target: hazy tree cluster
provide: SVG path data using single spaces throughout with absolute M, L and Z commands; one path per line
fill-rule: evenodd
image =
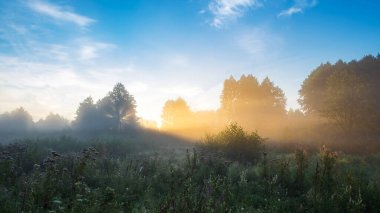
M 282 90 L 278 87 L 267 77 L 260 83 L 257 78 L 251 75 L 246 76 L 244 74 L 238 81 L 231 77 L 224 82 L 224 87 L 221 96 L 221 111 L 223 119 L 228 123 L 233 122 L 237 122 L 245 128 L 251 130 L 259 129 L 260 130 L 266 130 L 269 128 L 273 129 L 279 123 L 279 120 L 283 120 L 286 114 L 286 99 Z
M 377 57 L 367 56 L 358 61 L 353 61 L 346 63 L 340 60 L 334 64 L 327 63 L 321 65 L 317 68 L 305 79 L 299 92 L 300 96 L 299 102 L 304 112 L 308 114 L 315 114 L 324 118 L 330 123 L 338 125 L 346 132 L 351 132 L 364 131 L 373 133 L 375 132 L 379 133 L 380 121 L 380 65 L 380 54 Z
M 5 113 L 0 115 L 0 131 L 3 132 L 13 132 L 28 131 L 33 129 L 33 125 L 34 125 L 32 117 L 24 108 L 20 107 L 20 108 L 16 109 L 10 113 L 6 112 Z
M 163 108 L 162 115 L 162 128 L 165 129 L 177 129 L 178 127 L 185 128 L 189 127 L 194 125 L 194 120 L 193 118 L 194 114 L 190 109 L 188 105 L 185 100 L 179 97 L 175 100 L 168 100 L 165 104 Z
M 114 88 L 106 96 L 95 103 L 91 97 L 86 98 L 79 106 L 77 111 L 75 120 L 72 123 L 68 120 L 57 114 L 50 113 L 45 119 L 41 119 L 37 122 L 33 122 L 33 118 L 25 109 L 21 107 L 9 113 L 7 112 L 0 115 L 0 132 L 17 132 L 40 131 L 58 131 L 71 128 L 72 129 L 82 131 L 107 130 L 116 130 L 118 131 L 124 129 L 128 126 L 137 126 L 136 107 L 136 103 L 134 98 L 125 88 L 123 84 L 119 83 L 114 86 Z
M 314 70 L 304 81 L 299 92 L 300 96 L 299 102 L 302 108 L 298 110 L 286 109 L 286 98 L 282 90 L 271 81 L 268 77 L 259 82 L 257 78 L 251 75 L 244 75 L 237 79 L 231 77 L 225 80 L 220 99 L 220 106 L 218 110 L 205 113 L 192 111 L 182 98 L 167 101 L 163 109 L 162 117 L 163 123 L 161 129 L 181 134 L 181 129 L 192 130 L 187 135 L 195 134 L 214 133 L 234 121 L 244 128 L 250 131 L 258 130 L 262 135 L 274 138 L 290 140 L 318 140 L 338 134 L 343 130 L 344 135 L 353 135 L 346 133 L 364 134 L 368 136 L 380 133 L 380 54 L 376 57 L 367 56 L 358 61 L 344 62 L 340 60 L 333 64 L 329 63 L 323 64 Z
M 39 130 L 52 131 L 54 131 L 66 129 L 70 127 L 70 122 L 66 119 L 58 114 L 49 113 L 51 114 L 47 115 L 45 119 L 41 119 L 37 122 L 35 124 L 35 128 Z
M 184 99 L 180 98 L 173 100 L 169 100 L 165 103 L 162 114 L 162 129 L 169 131 L 175 130 L 178 134 L 182 130 L 192 130 L 191 134 L 196 135 L 196 130 L 202 134 L 205 132 L 212 133 L 228 124 L 232 122 L 236 122 L 240 125 L 249 130 L 266 130 L 275 128 L 279 122 L 279 119 L 284 119 L 286 114 L 285 106 L 286 104 L 286 99 L 282 90 L 271 82 L 269 78 L 265 78 L 261 83 L 252 75 L 247 76 L 243 75 L 238 81 L 231 77 L 224 82 L 224 87 L 221 96 L 221 108 L 215 111 L 201 111 L 195 112 L 191 110 Z
M 118 83 L 114 86 L 113 90 L 108 93 L 108 95 L 94 103 L 92 97 L 88 97 L 80 104 L 76 114 L 76 118 L 73 122 L 73 128 L 75 129 L 88 131 L 91 130 L 121 130 L 129 126 L 134 126 L 137 124 L 136 109 L 136 103 L 134 98 L 125 88 L 123 84 Z
M 286 138 L 290 140 L 302 140 L 306 138 L 312 138 L 311 134 L 324 135 L 328 131 L 333 132 L 339 128 L 346 133 L 363 133 L 371 135 L 380 133 L 380 54 L 376 57 L 367 56 L 358 61 L 344 62 L 340 60 L 334 64 L 328 63 L 319 66 L 305 79 L 299 91 L 301 110 L 286 110 L 286 98 L 282 90 L 267 77 L 260 82 L 254 75 L 243 75 L 238 79 L 231 77 L 225 80 L 220 97 L 220 108 L 216 110 L 204 111 L 193 111 L 183 98 L 168 100 L 164 105 L 161 116 L 162 120 L 161 130 L 198 139 L 206 133 L 215 133 L 234 121 L 248 131 L 257 131 L 265 137 Z M 91 97 L 84 99 L 77 109 L 75 120 L 71 123 L 57 114 L 49 114 L 46 118 L 34 123 L 30 114 L 22 108 L 0 115 L 0 132 L 8 132 L 38 130 L 48 130 L 52 131 L 70 128 L 81 131 L 114 130 L 119 131 L 131 126 L 136 126 L 138 121 L 136 114 L 136 103 L 134 98 L 125 88 L 123 84 L 118 83 L 106 96 L 95 102 Z
M 24 108 L 20 107 L 10 112 L 6 112 L 0 115 L 0 132 L 5 133 L 19 132 L 38 131 L 56 131 L 65 129 L 69 127 L 70 125 L 69 121 L 57 114 L 50 113 L 45 119 L 41 119 L 35 123 L 32 117 Z
M 217 111 L 194 111 L 190 109 L 190 108 L 184 99 L 180 97 L 174 100 L 168 100 L 164 105 L 161 117 L 162 121 L 161 130 L 172 132 L 183 136 L 187 136 L 195 138 L 200 136 L 207 132 L 211 131 L 218 126 L 217 119 Z

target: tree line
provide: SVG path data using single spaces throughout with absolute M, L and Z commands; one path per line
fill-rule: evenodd
M 285 119 L 286 115 L 286 99 L 282 90 L 277 86 L 267 77 L 260 83 L 257 78 L 252 75 L 242 75 L 237 81 L 232 75 L 229 79 L 225 80 L 222 92 L 220 98 L 220 108 L 214 111 L 192 111 L 184 99 L 179 97 L 175 100 L 168 100 L 163 107 L 162 116 L 162 125 L 161 129 L 168 131 L 175 132 L 189 136 L 198 136 L 202 135 L 206 132 L 211 133 L 218 131 L 230 123 L 235 122 L 249 130 L 253 130 L 258 129 L 262 130 L 273 129 L 272 122 Z
M 315 132 L 321 131 L 323 128 L 342 132 L 346 134 L 357 133 L 369 135 L 380 135 L 380 55 L 376 56 L 368 55 L 358 61 L 354 60 L 349 62 L 338 61 L 334 64 L 328 63 L 322 64 L 312 71 L 302 84 L 299 93 L 300 110 L 286 109 L 286 98 L 282 89 L 277 86 L 267 77 L 260 82 L 254 75 L 243 75 L 238 79 L 231 77 L 225 80 L 220 97 L 220 108 L 216 110 L 202 111 L 193 111 L 182 97 L 166 101 L 162 111 L 162 123 L 161 130 L 185 136 L 201 137 L 205 132 L 212 133 L 216 132 L 233 121 L 250 131 L 257 130 L 265 136 L 276 137 L 283 137 L 290 132 L 297 134 L 308 128 Z M 139 120 L 136 115 L 136 102 L 133 95 L 129 93 L 121 83 L 117 83 L 114 87 L 106 96 L 95 102 L 92 97 L 88 97 L 79 104 L 74 121 L 70 122 L 57 114 L 49 114 L 46 118 L 34 123 L 30 114 L 22 108 L 0 115 L 0 131 L 24 131 L 35 129 L 57 130 L 67 128 L 83 131 L 102 130 L 115 130 L 119 131 L 139 125 Z M 305 131 L 305 135 L 310 133 Z
M 290 140 L 310 138 L 316 135 L 334 135 L 344 134 L 350 137 L 354 135 L 379 136 L 380 132 L 380 55 L 376 57 L 369 55 L 358 61 L 354 60 L 349 62 L 337 61 L 334 65 L 328 62 L 317 67 L 310 74 L 303 82 L 299 91 L 299 102 L 301 109 L 286 109 L 286 98 L 282 89 L 277 86 L 267 77 L 260 82 L 252 75 L 242 75 L 238 80 L 232 76 L 224 81 L 223 89 L 220 96 L 220 108 L 214 111 L 192 111 L 184 99 L 179 97 L 175 100 L 169 100 L 165 103 L 162 114 L 162 129 L 188 136 L 194 135 L 199 132 L 215 133 L 230 123 L 236 122 L 246 129 L 252 131 L 256 130 L 266 136 Z
M 25 132 L 37 130 L 44 131 L 59 131 L 65 129 L 72 129 L 82 131 L 115 130 L 120 131 L 129 127 L 137 126 L 138 119 L 136 115 L 136 102 L 133 96 L 125 88 L 123 84 L 117 83 L 112 90 L 104 97 L 95 103 L 92 97 L 87 97 L 80 103 L 76 113 L 76 118 L 71 123 L 66 119 L 59 115 L 50 113 L 46 118 L 34 123 L 31 115 L 26 110 L 21 107 L 9 113 L 7 112 L 0 115 L 0 132 Z

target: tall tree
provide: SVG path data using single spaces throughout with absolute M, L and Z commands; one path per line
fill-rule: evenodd
M 301 106 L 303 111 L 309 114 L 314 113 L 318 113 L 323 107 L 324 101 L 322 101 L 325 96 L 325 90 L 327 86 L 327 80 L 330 76 L 334 67 L 329 63 L 325 63 L 327 64 L 322 64 L 313 71 L 304 81 L 299 91 L 300 97 L 298 101 Z M 337 62 L 337 64 L 339 63 L 341 62 Z
M 224 81 L 224 84 L 221 96 L 220 95 L 222 114 L 226 117 L 230 117 L 234 114 L 236 113 L 236 103 L 238 99 L 238 84 L 234 77 L 230 76 L 230 78 Z
M 136 102 L 133 96 L 129 94 L 129 93 L 125 88 L 123 84 L 119 83 L 117 83 L 107 97 L 105 97 L 106 101 L 110 104 L 106 111 L 111 118 L 115 121 L 116 125 L 116 129 L 120 130 L 122 127 L 122 123 L 124 122 L 129 123 L 136 124 L 137 120 L 136 113 Z
M 81 102 L 78 108 L 76 114 L 76 118 L 74 122 L 73 120 L 73 126 L 75 129 L 82 130 L 95 130 L 108 129 L 109 124 L 108 120 L 110 120 L 102 114 L 97 107 L 92 98 L 93 97 L 88 97 L 82 102 Z
M 333 65 L 329 63 L 321 65 L 313 71 L 304 81 L 299 92 L 300 96 L 299 102 L 304 112 L 308 114 L 315 114 L 327 119 L 331 123 L 337 124 L 347 132 L 363 130 L 379 131 L 380 119 L 380 115 L 379 111 L 380 105 L 380 97 L 379 93 L 380 89 L 380 56 L 375 57 L 371 56 L 367 56 L 359 61 L 352 61 L 348 63 L 339 60 Z
M 365 124 L 369 115 L 367 114 L 370 110 L 371 105 L 368 94 L 369 92 L 369 88 L 365 81 L 363 80 L 357 75 L 351 71 L 346 70 L 342 70 L 333 73 L 329 78 L 327 82 L 325 94 L 325 106 L 320 111 L 321 115 L 335 122 L 347 131 L 351 131 L 356 126 Z
M 161 117 L 162 119 L 162 129 L 180 129 L 187 128 L 194 125 L 193 114 L 186 102 L 185 100 L 179 97 L 175 100 L 168 100 L 164 105 Z
M 221 97 L 221 111 L 227 122 L 235 121 L 246 128 L 252 129 L 251 130 L 263 125 L 276 117 L 285 116 L 285 111 L 286 99 L 284 94 L 280 88 L 274 85 L 269 78 L 265 78 L 261 83 L 252 75 L 242 75 L 240 79 L 236 80 L 232 77 L 224 81 L 224 86 Z
M 121 130 L 125 124 L 133 125 L 137 125 L 136 107 L 136 103 L 134 98 L 125 88 L 123 84 L 117 83 L 114 87 L 112 91 L 109 92 L 107 96 L 101 99 L 95 104 L 91 97 L 86 98 L 80 105 L 77 111 L 77 117 L 73 124 L 79 129 L 83 129 L 92 130 L 102 129 L 111 130 L 109 129 Z
M 267 76 L 262 82 L 260 86 L 260 87 L 262 91 L 263 97 L 265 107 L 269 108 L 273 112 L 277 114 L 283 114 L 285 113 L 286 101 L 285 95 L 281 88 L 275 85 L 274 84 Z

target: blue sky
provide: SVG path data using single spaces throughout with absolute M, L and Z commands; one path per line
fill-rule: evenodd
M 285 91 L 288 101 L 288 107 L 297 108 L 298 91 L 302 82 L 312 70 L 322 63 L 330 61 L 359 59 L 368 54 L 377 55 L 380 51 L 380 2 L 373 0 L 364 1 L 360 0 L 172 0 L 126 0 L 122 1 L 100 0 L 15 0 L 0 2 L 0 112 L 9 111 L 22 105 L 37 119 L 45 116 L 50 112 L 57 112 L 70 119 L 74 118 L 79 102 L 91 95 L 95 99 L 101 98 L 110 90 L 116 82 L 122 82 L 137 100 L 139 117 L 158 121 L 165 101 L 180 96 L 186 99 L 193 110 L 218 109 L 223 80 L 232 75 L 238 78 L 242 74 L 253 74 L 260 80 L 267 76 Z

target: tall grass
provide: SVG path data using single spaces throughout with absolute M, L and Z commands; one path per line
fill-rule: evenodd
M 158 146 L 149 146 L 143 142 L 119 138 L 101 138 L 96 140 L 82 141 L 66 137 L 56 139 L 34 140 L 27 140 L 0 146 L 0 212 L 376 212 L 380 207 L 380 156 L 357 157 L 335 152 L 323 146 L 319 151 L 307 150 L 300 148 L 290 152 L 274 153 L 268 149 L 264 149 L 265 140 L 255 134 L 247 133 L 237 126 L 230 126 L 221 134 L 210 137 L 211 144 L 201 144 L 193 149 L 172 150 Z M 239 144 L 235 148 L 231 144 Z M 219 153 L 214 155 L 209 152 Z

